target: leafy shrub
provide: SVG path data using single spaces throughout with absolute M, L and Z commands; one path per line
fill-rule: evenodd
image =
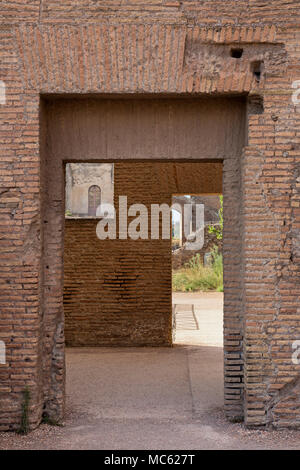
M 211 252 L 212 260 L 210 264 L 206 266 L 203 265 L 200 254 L 196 254 L 185 267 L 175 271 L 173 271 L 173 277 L 172 281 L 173 285 L 173 291 L 189 292 L 200 291 L 213 291 L 223 292 L 223 259 L 222 254 L 218 252 L 217 246 L 215 246 Z
M 223 195 L 219 196 L 220 206 L 220 208 L 218 212 L 219 224 L 215 226 L 213 225 L 209 225 L 208 227 L 208 231 L 210 234 L 214 234 L 218 240 L 222 240 L 223 238 Z

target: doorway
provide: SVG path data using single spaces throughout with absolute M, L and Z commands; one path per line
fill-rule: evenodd
M 223 277 L 223 196 L 215 194 L 173 195 L 172 226 L 172 283 L 174 344 L 213 346 L 223 348 L 223 294 L 224 290 Z
M 89 281 L 90 297 L 82 297 L 84 279 L 81 274 L 96 268 L 94 252 L 99 246 L 93 219 L 79 220 L 82 230 L 78 231 L 73 221 L 67 221 L 65 230 L 65 187 L 64 168 L 67 163 L 114 163 L 114 180 L 122 191 L 129 188 L 129 203 L 171 203 L 173 194 L 224 193 L 224 331 L 231 344 L 225 346 L 224 353 L 228 367 L 228 383 L 225 366 L 225 408 L 228 414 L 235 415 L 242 412 L 241 378 L 242 374 L 242 278 L 234 266 L 241 265 L 242 249 L 241 230 L 240 161 L 245 140 L 245 100 L 240 98 L 196 99 L 148 99 L 130 99 L 67 99 L 45 100 L 43 106 L 44 131 L 43 142 L 44 156 L 42 170 L 44 177 L 44 285 L 43 297 L 44 307 L 44 402 L 49 414 L 57 418 L 63 414 L 64 391 L 63 382 L 59 377 L 64 376 L 64 338 L 74 346 L 170 346 L 172 342 L 172 317 L 170 240 L 109 240 L 101 256 L 101 269 L 105 269 L 105 275 Z M 74 278 L 69 286 L 68 309 L 77 306 L 76 315 L 71 314 L 73 325 L 71 329 L 66 310 L 63 306 L 64 288 L 68 288 L 68 274 L 72 271 Z M 71 245 L 72 258 L 85 261 L 74 271 L 66 256 Z M 231 365 L 241 367 L 233 379 L 230 371 Z M 88 303 L 92 313 L 84 318 Z M 73 231 L 68 229 L 67 224 L 74 224 Z M 105 290 L 114 296 L 105 297 Z M 84 250 L 81 257 L 76 250 Z M 104 256 L 111 254 L 108 262 Z

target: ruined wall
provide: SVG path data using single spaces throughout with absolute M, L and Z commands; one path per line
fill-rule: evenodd
M 184 193 L 188 191 L 197 192 L 222 192 L 222 164 L 145 162 L 115 163 L 115 205 L 118 209 L 118 197 L 125 194 L 128 198 L 128 205 L 139 203 L 145 204 L 148 209 L 149 240 L 99 240 L 96 235 L 97 221 L 65 220 L 64 275 L 64 303 L 66 344 L 72 346 L 101 346 L 105 345 L 132 346 L 155 346 L 171 344 L 171 240 L 150 240 L 151 216 L 151 204 L 172 204 L 172 194 L 177 191 Z
M 201 261 L 204 263 L 205 254 L 209 253 L 213 250 L 216 245 L 221 253 L 222 251 L 222 240 L 218 240 L 215 234 L 209 233 L 208 228 L 209 227 L 205 227 L 204 234 L 204 244 L 201 250 L 188 250 L 183 246 L 173 251 L 172 256 L 172 269 L 176 270 L 185 267 L 196 255 L 200 256 Z
M 0 107 L 1 156 L 0 161 L 1 260 L 0 264 L 1 296 L 0 336 L 7 346 L 7 365 L 0 365 L 0 429 L 16 429 L 20 421 L 22 391 L 27 384 L 32 394 L 30 413 L 31 426 L 39 424 L 45 401 L 53 416 L 60 417 L 63 409 L 64 393 L 63 323 L 59 313 L 62 278 L 54 276 L 55 268 L 48 273 L 44 270 L 43 229 L 47 224 L 40 211 L 43 196 L 43 135 L 40 94 L 148 94 L 246 94 L 261 98 L 249 107 L 248 140 L 241 162 L 242 166 L 224 162 L 224 184 L 241 181 L 242 187 L 228 203 L 227 209 L 241 193 L 243 230 L 241 237 L 243 248 L 240 257 L 228 254 L 234 278 L 225 280 L 225 309 L 230 312 L 225 320 L 227 377 L 226 395 L 236 396 L 239 410 L 243 407 L 245 423 L 255 425 L 267 424 L 298 426 L 300 417 L 298 394 L 300 365 L 291 362 L 293 340 L 300 339 L 299 280 L 300 249 L 299 142 L 300 109 L 292 103 L 292 83 L 300 78 L 299 24 L 300 9 L 298 0 L 288 2 L 281 0 L 263 3 L 259 0 L 243 1 L 147 1 L 142 7 L 136 2 L 94 2 L 90 0 L 73 0 L 67 3 L 48 0 L 28 0 L 17 3 L 8 1 L 1 4 L 0 57 L 0 79 L 6 83 L 7 99 Z M 62 258 L 62 247 L 54 242 L 49 253 Z M 231 56 L 231 48 L 244 48 L 245 54 L 239 59 Z M 52 299 L 44 310 L 44 298 L 46 290 Z M 242 312 L 245 340 L 239 333 Z M 227 237 L 235 242 L 235 236 L 228 227 Z M 235 282 L 237 275 L 244 280 L 243 286 Z M 245 364 L 245 383 L 240 377 Z M 255 68 L 260 60 L 261 70 Z M 52 356 L 52 370 L 49 365 Z
M 15 3 L 9 0 L 1 6 L 1 17 L 8 23 L 32 22 L 36 23 L 40 21 L 45 23 L 60 24 L 81 23 L 91 21 L 95 22 L 112 21 L 134 23 L 138 20 L 147 24 L 156 22 L 172 24 L 179 24 L 194 23 L 212 27 L 215 23 L 219 26 L 228 25 L 232 26 L 239 25 L 272 24 L 281 25 L 296 23 L 299 19 L 298 1 L 287 2 L 280 0 L 272 0 L 272 4 L 269 2 L 262 4 L 261 0 L 239 0 L 238 2 L 230 0 L 182 0 L 145 0 L 142 5 L 136 0 L 130 0 L 124 4 L 117 0 L 108 0 L 100 4 L 91 0 L 71 0 L 65 5 L 60 4 L 55 0 L 26 0 L 22 7 L 16 8 Z

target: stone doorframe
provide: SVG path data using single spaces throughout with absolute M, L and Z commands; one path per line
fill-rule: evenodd
M 224 373 L 225 411 L 228 418 L 234 420 L 243 420 L 243 219 L 242 171 L 247 132 L 247 101 L 244 97 L 220 98 L 157 98 L 149 96 L 145 100 L 122 99 L 52 99 L 48 96 L 41 101 L 41 126 L 42 132 L 41 147 L 42 203 L 43 249 L 42 265 L 43 285 L 41 296 L 43 315 L 43 388 L 42 392 L 43 412 L 57 421 L 63 418 L 65 392 L 64 387 L 65 371 L 64 348 L 63 281 L 64 186 L 64 162 L 122 161 L 131 160 L 132 148 L 136 149 L 136 161 L 141 161 L 142 157 L 151 160 L 167 161 L 206 162 L 213 167 L 215 162 L 223 162 L 224 228 L 223 252 L 224 256 Z M 157 133 L 149 131 L 150 139 L 146 139 L 147 130 L 152 129 L 156 120 L 158 128 L 163 128 L 171 113 L 173 117 L 174 136 L 181 131 L 175 127 L 181 126 L 185 146 L 168 145 L 174 149 L 167 154 L 167 143 L 158 145 L 153 136 Z M 110 129 L 116 129 L 116 135 L 121 134 L 122 153 Z M 132 126 L 139 115 L 139 132 Z M 214 186 L 213 192 L 222 192 L 222 188 Z M 214 174 L 209 174 L 207 188 L 212 180 Z M 186 127 L 180 121 L 180 117 L 185 116 Z M 105 147 L 100 143 L 105 139 Z M 164 156 L 159 159 L 160 151 Z M 125 138 L 126 131 L 130 136 Z

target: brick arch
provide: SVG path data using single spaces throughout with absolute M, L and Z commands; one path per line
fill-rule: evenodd
M 37 90 L 42 93 L 130 93 L 135 92 L 154 93 L 240 93 L 263 89 L 263 82 L 257 82 L 249 66 L 251 60 L 268 57 L 282 45 L 278 44 L 276 27 L 272 26 L 245 28 L 241 27 L 219 28 L 208 28 L 197 26 L 153 24 L 146 27 L 142 24 L 127 24 L 112 25 L 108 24 L 66 25 L 45 25 L 33 26 L 25 24 L 15 29 L 24 85 L 27 90 Z M 243 45 L 245 58 L 238 61 L 230 56 L 230 50 L 233 45 Z M 258 50 L 251 49 L 250 42 L 255 43 Z M 122 55 L 116 45 L 122 44 Z M 278 59 L 274 58 L 275 64 Z

